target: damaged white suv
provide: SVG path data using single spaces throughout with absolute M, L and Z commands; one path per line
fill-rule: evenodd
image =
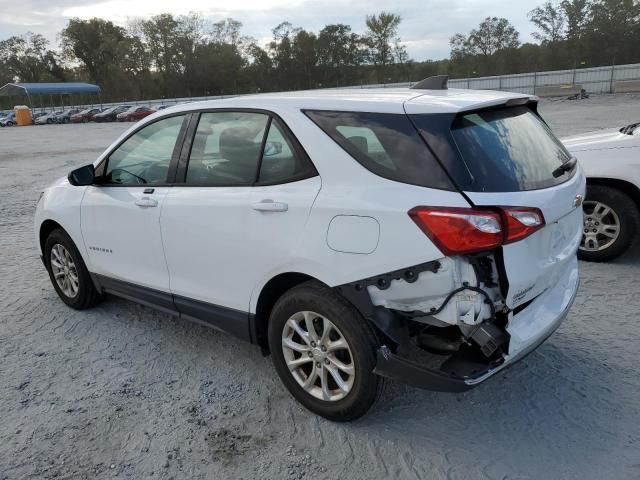
M 288 390 L 308 409 L 331 420 L 351 420 L 366 413 L 378 395 L 384 377 L 399 379 L 426 389 L 460 392 L 475 386 L 536 348 L 555 330 L 567 314 L 578 288 L 576 251 L 581 241 L 585 180 L 579 167 L 536 113 L 536 98 L 509 93 L 447 89 L 442 78 L 422 81 L 412 89 L 336 90 L 257 95 L 177 106 L 149 116 L 121 136 L 95 163 L 74 171 L 45 190 L 36 209 L 35 236 L 54 287 L 65 304 L 78 309 L 92 307 L 105 293 L 119 295 L 213 327 L 254 343 L 272 355 L 275 368 Z

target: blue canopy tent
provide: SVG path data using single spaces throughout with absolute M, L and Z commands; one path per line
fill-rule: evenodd
M 36 96 L 41 97 L 48 94 L 51 99 L 53 95 L 60 95 L 63 108 L 64 105 L 63 95 L 71 95 L 94 94 L 100 95 L 101 89 L 99 86 L 91 84 L 78 82 L 57 82 L 53 83 L 9 83 L 0 88 L 0 96 L 19 96 L 26 95 L 28 99 L 28 103 L 31 103 L 32 97 Z

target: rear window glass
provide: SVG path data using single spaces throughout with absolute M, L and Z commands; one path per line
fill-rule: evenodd
M 407 116 L 402 114 L 389 114 L 358 112 L 305 111 L 306 115 L 356 160 L 370 171 L 382 177 L 405 183 L 441 189 L 454 190 L 451 182 Z
M 460 181 L 461 184 L 469 183 L 471 191 L 499 192 L 518 191 L 546 188 L 562 183 L 572 176 L 575 170 L 554 177 L 553 172 L 563 163 L 569 160 L 571 156 L 542 120 L 528 108 L 523 106 L 470 113 L 458 116 L 452 126 L 452 135 L 459 152 L 471 178 L 471 182 Z

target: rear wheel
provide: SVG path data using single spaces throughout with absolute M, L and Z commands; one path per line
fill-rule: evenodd
M 56 229 L 46 238 L 44 249 L 44 256 L 47 269 L 52 283 L 60 298 L 70 307 L 80 310 L 89 308 L 100 302 L 101 296 L 96 289 L 82 258 L 71 238 L 61 229 Z
M 583 228 L 583 237 L 578 253 L 580 259 L 592 261 L 606 261 L 616 258 L 627 250 L 634 238 L 640 222 L 638 209 L 636 204 L 626 193 L 611 187 L 596 185 L 592 185 L 587 187 L 587 194 L 583 206 L 584 221 Z
M 372 406 L 381 392 L 383 379 L 373 373 L 378 345 L 374 332 L 354 307 L 330 289 L 319 284 L 310 282 L 294 288 L 286 293 L 278 300 L 271 313 L 268 332 L 269 345 L 276 370 L 286 388 L 305 408 L 332 421 L 350 421 L 364 415 Z

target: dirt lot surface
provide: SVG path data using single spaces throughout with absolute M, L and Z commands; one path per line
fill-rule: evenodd
M 109 299 L 93 310 L 76 313 L 58 300 L 33 245 L 32 217 L 40 189 L 75 166 L 90 163 L 128 124 L 89 124 L 0 129 L 0 479 L 85 479 L 124 478 L 139 479 L 270 478 L 370 479 L 374 478 L 441 479 L 640 479 L 640 319 L 640 247 L 611 264 L 581 264 L 582 289 L 568 319 L 544 345 L 516 366 L 465 394 L 432 393 L 390 383 L 380 403 L 368 416 L 352 424 L 333 424 L 304 411 L 283 389 L 268 358 L 263 358 L 258 349 L 231 337 L 117 298 Z M 640 120 L 640 95 L 594 97 L 583 101 L 544 101 L 542 111 L 560 136 Z

